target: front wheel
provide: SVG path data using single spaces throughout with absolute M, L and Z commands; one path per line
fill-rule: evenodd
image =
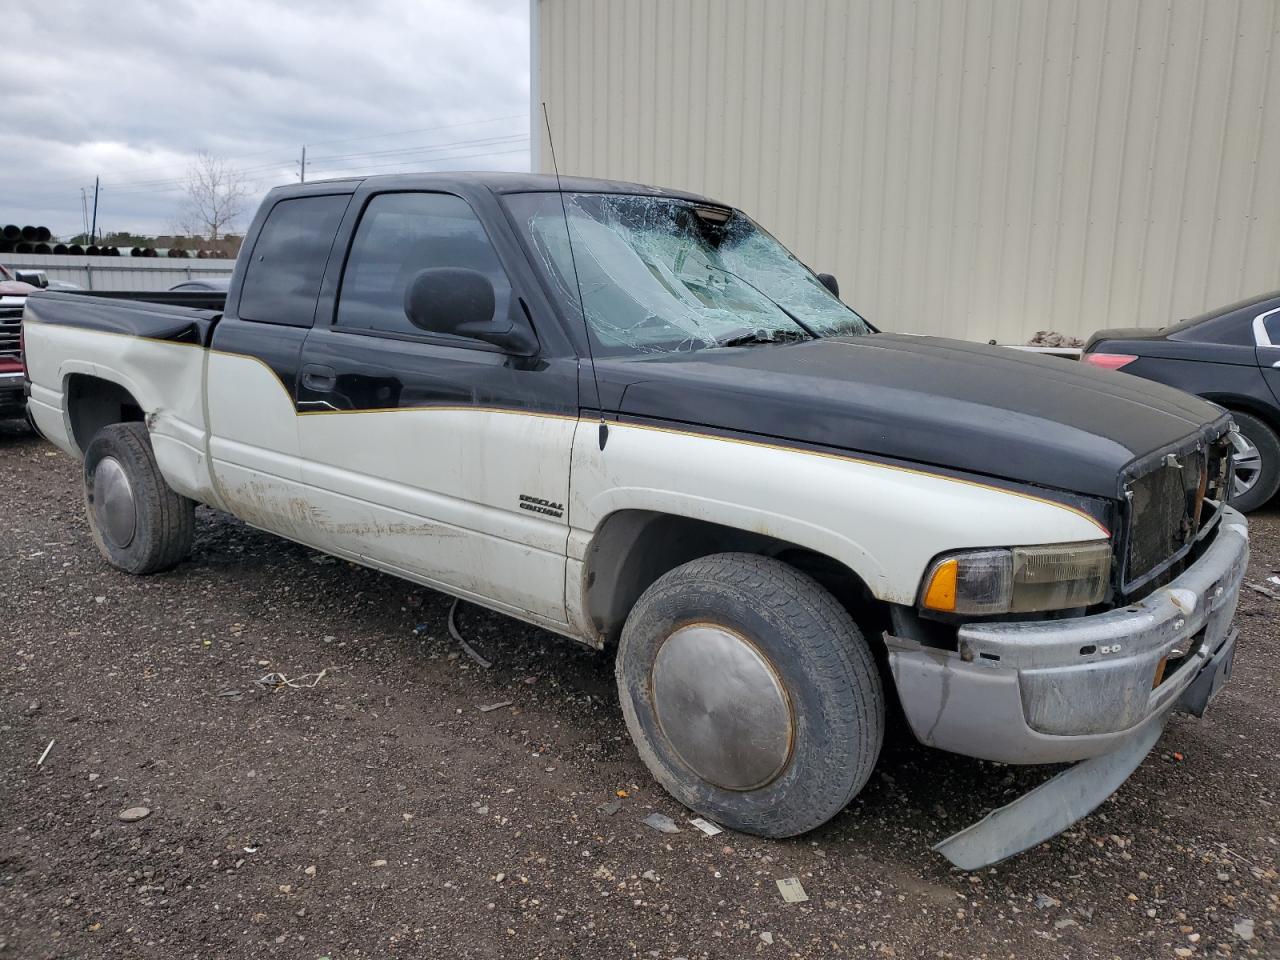
M 1253 415 L 1233 410 L 1231 415 L 1239 428 L 1239 438 L 1242 442 L 1234 456 L 1234 472 L 1231 485 L 1230 504 L 1242 512 L 1248 512 L 1262 506 L 1272 499 L 1280 488 L 1280 440 L 1268 425 Z
M 719 554 L 692 561 L 665 574 L 643 594 L 626 621 L 617 655 L 616 675 L 626 723 L 643 761 L 660 784 L 684 805 L 730 828 L 768 837 L 789 837 L 820 826 L 844 808 L 870 777 L 883 740 L 885 707 L 880 677 L 868 645 L 846 610 L 816 581 L 778 560 L 747 554 Z

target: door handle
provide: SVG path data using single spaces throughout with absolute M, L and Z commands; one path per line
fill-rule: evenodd
M 317 364 L 308 364 L 303 367 L 302 374 L 302 384 L 306 389 L 316 392 L 323 393 L 332 391 L 336 385 L 337 379 L 336 371 L 329 366 Z

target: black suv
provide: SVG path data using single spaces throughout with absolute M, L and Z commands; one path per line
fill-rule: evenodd
M 1082 361 L 1096 366 L 1118 370 L 1176 387 L 1229 409 L 1239 427 L 1231 503 L 1243 512 L 1255 509 L 1270 501 L 1280 488 L 1280 330 L 1280 290 L 1242 301 L 1160 329 L 1113 329 L 1096 332 L 1085 346 Z

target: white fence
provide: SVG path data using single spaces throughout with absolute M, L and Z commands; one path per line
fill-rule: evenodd
M 0 257 L 0 261 L 12 270 L 43 270 L 49 279 L 73 283 L 89 290 L 112 291 L 118 290 L 163 291 L 184 280 L 231 276 L 235 261 L 230 259 L 213 260 L 157 258 L 66 256 L 53 255 L 7 254 Z

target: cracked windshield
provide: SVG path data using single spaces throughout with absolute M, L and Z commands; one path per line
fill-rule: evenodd
M 613 194 L 564 194 L 564 208 L 556 193 L 529 193 L 505 198 L 518 226 L 561 295 L 576 306 L 580 286 L 594 350 L 603 355 L 662 353 L 870 333 L 867 323 L 826 289 L 815 276 L 777 241 L 738 211 L 668 198 Z M 566 217 L 572 237 L 572 252 L 567 241 Z

